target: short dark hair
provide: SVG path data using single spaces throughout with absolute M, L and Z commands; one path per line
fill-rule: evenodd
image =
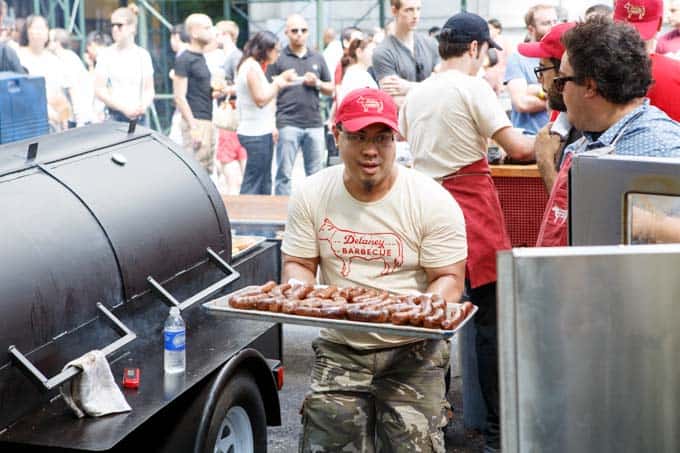
M 390 0 L 390 2 L 391 6 L 397 8 L 395 9 L 400 9 L 401 7 L 401 0 Z
M 577 81 L 594 80 L 600 95 L 608 101 L 615 104 L 624 105 L 637 98 L 645 96 L 652 81 L 651 64 L 644 43 L 636 29 L 627 23 L 614 22 L 603 16 L 595 16 L 586 22 L 578 24 L 563 35 L 562 40 Z
M 492 18 L 487 21 L 487 23 L 497 29 L 502 32 L 503 28 L 502 24 L 498 19 Z
M 602 15 L 607 16 L 611 15 L 613 13 L 613 9 L 611 6 L 604 4 L 595 4 L 586 9 L 585 14 L 586 18 L 592 14 Z
M 454 32 L 451 28 L 443 28 L 438 35 L 438 43 L 439 41 L 438 49 L 441 60 L 445 60 L 450 58 L 459 57 L 465 54 L 470 48 L 471 42 L 461 42 L 455 39 Z M 478 53 L 479 54 L 483 42 L 479 42 Z

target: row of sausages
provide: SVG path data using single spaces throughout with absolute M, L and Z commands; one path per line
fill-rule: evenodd
M 231 307 L 237 309 L 256 310 L 327 319 L 348 319 L 354 321 L 377 323 L 391 323 L 397 325 L 406 325 L 436 329 L 453 330 L 465 320 L 473 311 L 474 305 L 469 302 L 454 305 L 456 309 L 448 313 L 445 300 L 440 295 L 392 295 L 384 291 L 359 287 L 351 287 L 341 288 L 333 286 L 317 288 L 311 285 L 303 285 L 279 284 L 272 281 L 233 296 L 228 301 Z

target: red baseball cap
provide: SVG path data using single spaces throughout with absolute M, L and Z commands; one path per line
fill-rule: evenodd
M 350 92 L 345 96 L 337 110 L 335 118 L 335 125 L 341 123 L 344 130 L 351 132 L 355 132 L 375 123 L 387 125 L 396 132 L 398 132 L 398 109 L 392 98 L 388 94 L 383 91 L 371 88 L 361 88 Z
M 617 0 L 615 4 L 614 13 L 614 20 L 629 23 L 637 29 L 643 40 L 648 40 L 653 39 L 659 30 L 659 25 L 664 12 L 663 5 L 663 0 Z
M 548 58 L 561 59 L 565 49 L 561 41 L 563 34 L 575 26 L 573 21 L 568 23 L 561 23 L 554 26 L 551 29 L 539 42 L 522 43 L 518 45 L 518 50 L 521 55 L 532 58 Z

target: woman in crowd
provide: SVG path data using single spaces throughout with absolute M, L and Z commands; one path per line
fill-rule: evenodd
M 145 112 L 152 102 L 155 94 L 153 82 L 153 68 L 149 53 L 144 49 L 136 45 L 134 40 L 137 26 L 137 18 L 136 9 L 129 7 L 115 9 L 111 17 L 111 29 L 114 45 L 100 51 L 97 57 L 97 62 L 95 70 L 95 88 L 96 96 L 106 105 L 111 119 L 125 122 L 135 119 L 143 123 L 145 119 Z
M 50 126 L 53 131 L 60 131 L 66 128 L 68 120 L 71 116 L 71 107 L 66 94 L 68 89 L 67 82 L 59 61 L 47 48 L 49 30 L 47 21 L 43 16 L 32 15 L 27 18 L 21 36 L 18 54 L 21 64 L 31 75 L 44 77 L 45 81 L 48 115 Z
M 371 38 L 366 37 L 363 37 L 352 40 L 342 59 L 343 71 L 342 82 L 338 88 L 336 95 L 336 102 L 338 106 L 346 94 L 356 89 L 363 88 L 378 88 L 376 82 L 370 74 L 368 70 L 372 64 L 372 60 L 375 44 Z
M 254 35 L 245 45 L 242 59 L 237 67 L 236 84 L 237 107 L 240 117 L 237 133 L 239 141 L 247 153 L 247 161 L 240 194 L 271 194 L 271 166 L 274 144 L 276 99 L 279 91 L 285 88 L 297 75 L 292 69 L 275 76 L 270 84 L 265 75 L 266 65 L 276 61 L 280 52 L 280 45 L 275 35 L 268 31 L 261 31 Z

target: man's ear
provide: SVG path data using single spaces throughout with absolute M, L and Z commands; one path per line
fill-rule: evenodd
M 599 90 L 598 90 L 596 82 L 592 79 L 590 78 L 585 79 L 583 86 L 584 85 L 586 89 L 585 96 L 588 98 L 592 98 L 598 95 L 599 95 Z
M 479 43 L 479 42 L 475 40 L 470 43 L 470 44 L 468 52 L 469 52 L 471 57 L 474 59 L 476 59 L 478 55 Z

